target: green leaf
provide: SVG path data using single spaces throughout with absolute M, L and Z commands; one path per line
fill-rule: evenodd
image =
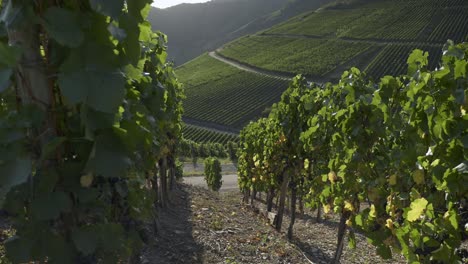
M 46 143 L 41 154 L 41 160 L 45 160 L 51 157 L 51 156 L 56 150 L 56 149 L 66 141 L 66 138 L 64 137 L 56 137 Z
M 26 182 L 30 174 L 31 174 L 32 166 L 31 160 L 28 158 L 22 157 L 18 157 L 14 160 L 0 161 L 0 184 L 1 188 L 7 190 L 12 187 Z
M 110 224 L 104 224 L 99 226 L 96 231 L 99 236 L 100 240 L 100 245 L 104 250 L 111 251 L 115 251 L 120 249 L 124 246 L 124 231 L 122 225 L 113 223 L 108 223 Z
M 45 12 L 44 19 L 44 26 L 49 35 L 59 43 L 65 46 L 72 47 L 76 47 L 80 46 L 84 39 L 84 35 L 80 27 L 80 22 L 76 13 L 63 8 L 51 7 Z
M 10 78 L 13 72 L 12 69 L 3 69 L 5 70 L 0 70 L 0 93 L 4 92 L 6 89 L 10 87 Z
M 23 238 L 16 236 L 14 236 L 6 241 L 5 243 L 6 255 L 9 260 L 14 263 L 28 263 L 32 260 L 31 257 L 31 250 L 33 245 L 33 241 L 29 239 Z
M 348 244 L 349 248 L 354 249 L 356 248 L 356 242 L 355 233 L 352 231 L 349 232 L 348 240 Z
M 90 0 L 90 4 L 92 9 L 100 13 L 113 18 L 114 19 L 118 19 L 121 14 L 124 7 L 124 0 Z
M 147 14 L 147 10 L 148 6 L 152 3 L 152 0 L 128 0 L 127 3 L 128 9 L 130 14 L 135 18 L 140 21 L 146 18 Z
M 61 74 L 59 77 L 59 85 L 65 97 L 73 104 L 81 103 L 85 103 L 94 109 L 106 113 L 115 113 L 122 102 L 125 95 L 125 80 L 121 72 L 115 72 L 93 71 L 87 70 L 89 71 L 83 71 Z
M 11 68 L 15 67 L 20 58 L 22 52 L 19 48 L 14 46 L 10 46 L 3 42 L 0 42 L 0 64 L 7 66 Z M 11 69 L 5 69 L 1 71 L 5 73 L 2 74 L 8 74 L 8 70 L 11 71 Z M 10 77 L 11 73 L 8 75 L 8 79 Z M 6 77 L 2 77 L 2 82 L 4 78 Z
M 419 185 L 424 184 L 425 180 L 424 172 L 425 171 L 417 169 L 419 170 L 415 170 L 412 175 L 414 182 Z
M 63 192 L 56 192 L 52 193 L 45 193 L 33 200 L 32 205 L 32 213 L 35 218 L 42 221 L 55 219 L 59 217 L 60 213 L 65 212 L 70 212 L 72 205 L 72 203 L 69 197 Z
M 409 210 L 407 215 L 407 219 L 409 222 L 413 222 L 419 219 L 419 218 L 422 214 L 426 208 L 427 204 L 428 206 L 428 202 L 427 200 L 423 198 L 420 198 L 413 201 L 410 206 L 411 209 Z
M 82 227 L 78 229 L 77 229 L 72 232 L 72 239 L 76 247 L 79 251 L 85 255 L 90 255 L 96 251 L 98 244 L 98 235 L 94 229 L 89 227 Z
M 387 246 L 381 245 L 377 247 L 377 254 L 383 258 L 384 259 L 390 259 L 392 258 L 392 254 L 391 249 Z
M 457 60 L 455 63 L 454 75 L 455 79 L 466 76 L 467 67 L 468 63 L 466 60 Z
M 357 226 L 363 226 L 363 222 L 362 215 L 359 214 L 355 216 L 355 222 Z
M 50 263 L 72 263 L 72 260 L 76 257 L 71 246 L 61 235 L 50 233 L 45 233 L 41 241 L 45 249 L 43 253 L 46 255 Z
M 124 150 L 120 145 L 117 140 L 113 139 L 112 135 L 97 137 L 95 146 L 91 158 L 86 166 L 88 171 L 93 171 L 96 175 L 106 177 L 116 177 L 121 178 L 125 176 L 127 170 L 131 163 L 130 159 L 129 159 Z
M 441 260 L 446 263 L 450 263 L 449 259 L 450 260 L 453 253 L 453 249 L 451 249 L 445 242 L 443 243 L 442 243 L 438 249 L 432 252 L 432 257 L 436 260 Z
M 423 52 L 422 50 L 417 49 L 412 52 L 407 61 L 408 65 L 408 74 L 409 76 L 413 76 L 418 70 L 424 67 L 428 64 L 428 58 L 429 54 L 427 52 Z

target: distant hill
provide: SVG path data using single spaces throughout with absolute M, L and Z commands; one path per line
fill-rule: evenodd
M 428 67 L 432 69 L 438 67 L 443 47 L 448 39 L 458 42 L 468 41 L 468 0 L 339 0 L 325 5 L 317 9 L 309 9 L 290 19 L 254 34 L 247 35 L 219 47 L 216 52 L 201 56 L 176 69 L 180 81 L 185 84 L 187 98 L 184 103 L 186 108 L 184 119 L 202 126 L 220 129 L 227 127 L 226 131 L 239 130 L 250 121 L 268 113 L 271 104 L 278 101 L 281 94 L 288 85 L 288 81 L 277 78 L 302 73 L 311 81 L 322 83 L 340 79 L 344 71 L 355 66 L 367 73 L 368 78 L 378 79 L 386 75 L 399 75 L 407 73 L 407 59 L 412 50 L 419 49 L 429 52 Z
M 149 20 L 155 30 L 160 30 L 169 36 L 169 58 L 174 61 L 176 65 L 180 65 L 204 53 L 204 52 L 213 50 L 222 45 L 230 41 L 247 34 L 251 34 L 261 30 L 266 29 L 276 24 L 284 21 L 298 14 L 308 10 L 312 10 L 326 3 L 330 2 L 330 0 L 214 0 L 206 3 L 192 4 L 183 4 L 165 9 L 161 9 L 153 8 L 149 16 Z

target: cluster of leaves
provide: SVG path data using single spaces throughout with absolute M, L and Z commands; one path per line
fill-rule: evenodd
M 0 19 L 0 199 L 12 222 L 16 233 L 6 244 L 7 256 L 13 263 L 23 263 L 32 261 L 66 263 L 96 262 L 103 261 L 113 263 L 128 259 L 141 246 L 140 223 L 153 220 L 156 196 L 151 184 L 156 161 L 174 154 L 177 141 L 180 135 L 183 93 L 170 64 L 166 63 L 166 36 L 159 32 L 154 33 L 145 19 L 151 8 L 151 0 L 28 1 L 24 0 L 3 0 Z
M 302 77 L 298 76 L 268 118 L 249 125 L 241 133 L 241 146 L 239 156 L 239 179 L 241 188 L 255 187 L 260 190 L 267 184 L 278 187 L 279 171 L 271 175 L 272 160 L 279 166 L 284 166 L 292 173 L 291 180 L 303 190 L 309 206 L 323 206 L 325 213 L 332 210 L 342 215 L 343 223 L 353 228 L 350 233 L 350 246 L 355 246 L 354 229 L 360 230 L 377 249 L 378 253 L 385 258 L 391 258 L 392 251 L 402 253 L 410 263 L 455 263 L 462 260 L 459 251 L 462 239 L 467 235 L 466 225 L 468 181 L 468 114 L 468 44 L 455 45 L 450 41 L 445 45 L 440 68 L 434 71 L 427 70 L 428 54 L 417 49 L 408 58 L 409 74 L 396 77 L 386 76 L 377 83 L 370 81 L 356 68 L 346 71 L 337 85 L 327 84 L 323 87 L 309 87 Z M 369 207 L 361 210 L 361 203 L 367 203 Z
M 218 159 L 211 157 L 209 157 L 205 159 L 205 164 L 204 162 L 205 167 L 204 174 L 205 180 L 209 188 L 214 191 L 219 191 L 222 185 L 222 176 L 221 172 L 222 172 L 221 164 Z

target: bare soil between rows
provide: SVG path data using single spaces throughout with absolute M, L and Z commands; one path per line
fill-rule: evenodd
M 171 205 L 160 212 L 158 232 L 143 252 L 142 263 L 292 263 L 330 263 L 336 246 L 337 235 L 338 217 L 334 215 L 328 215 L 320 223 L 316 223 L 313 212 L 307 212 L 303 215 L 298 214 L 294 230 L 294 237 L 292 241 L 288 241 L 285 234 L 289 220 L 287 216 L 283 222 L 283 232 L 278 232 L 269 224 L 261 210 L 254 210 L 251 205 L 242 205 L 242 195 L 237 191 L 215 193 L 200 187 L 179 184 L 171 195 Z M 374 246 L 370 245 L 363 236 L 357 234 L 357 249 L 344 248 L 341 263 L 406 263 L 401 256 L 394 256 L 396 259 L 384 260 L 376 255 Z M 254 203 L 254 208 L 262 208 L 266 206 L 258 201 Z

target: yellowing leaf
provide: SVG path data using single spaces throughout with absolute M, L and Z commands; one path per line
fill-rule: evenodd
M 374 205 L 372 204 L 370 208 L 369 216 L 372 218 L 375 218 L 377 215 L 376 210 Z
M 337 176 L 335 172 L 333 171 L 332 171 L 328 173 L 328 178 L 331 183 L 335 183 L 337 179 Z
M 325 213 L 328 214 L 330 212 L 331 208 L 331 206 L 329 205 L 325 205 L 323 208 Z
M 414 171 L 412 176 L 415 183 L 419 185 L 422 184 L 424 184 L 425 181 L 424 172 L 423 170 L 416 170 Z
M 411 222 L 415 221 L 419 218 L 426 208 L 428 204 L 428 202 L 427 200 L 423 198 L 420 198 L 413 201 L 410 206 L 411 209 L 408 212 L 407 216 L 407 220 Z
M 260 160 L 258 160 L 254 162 L 254 164 L 256 168 L 260 167 Z
M 385 226 L 390 229 L 393 230 L 394 225 L 393 224 L 393 220 L 390 218 L 386 220 L 386 224 Z
M 352 223 L 350 219 L 349 218 L 346 222 L 346 225 L 350 227 L 352 226 Z
M 352 203 L 348 201 L 345 201 L 345 204 L 344 209 L 349 211 L 352 212 L 354 211 L 354 207 Z
M 80 183 L 82 187 L 87 188 L 91 186 L 93 181 L 93 177 L 92 173 L 88 173 L 90 174 L 83 175 L 80 179 Z
M 393 186 L 397 184 L 397 176 L 398 175 L 394 174 L 390 176 L 388 180 L 389 185 Z

